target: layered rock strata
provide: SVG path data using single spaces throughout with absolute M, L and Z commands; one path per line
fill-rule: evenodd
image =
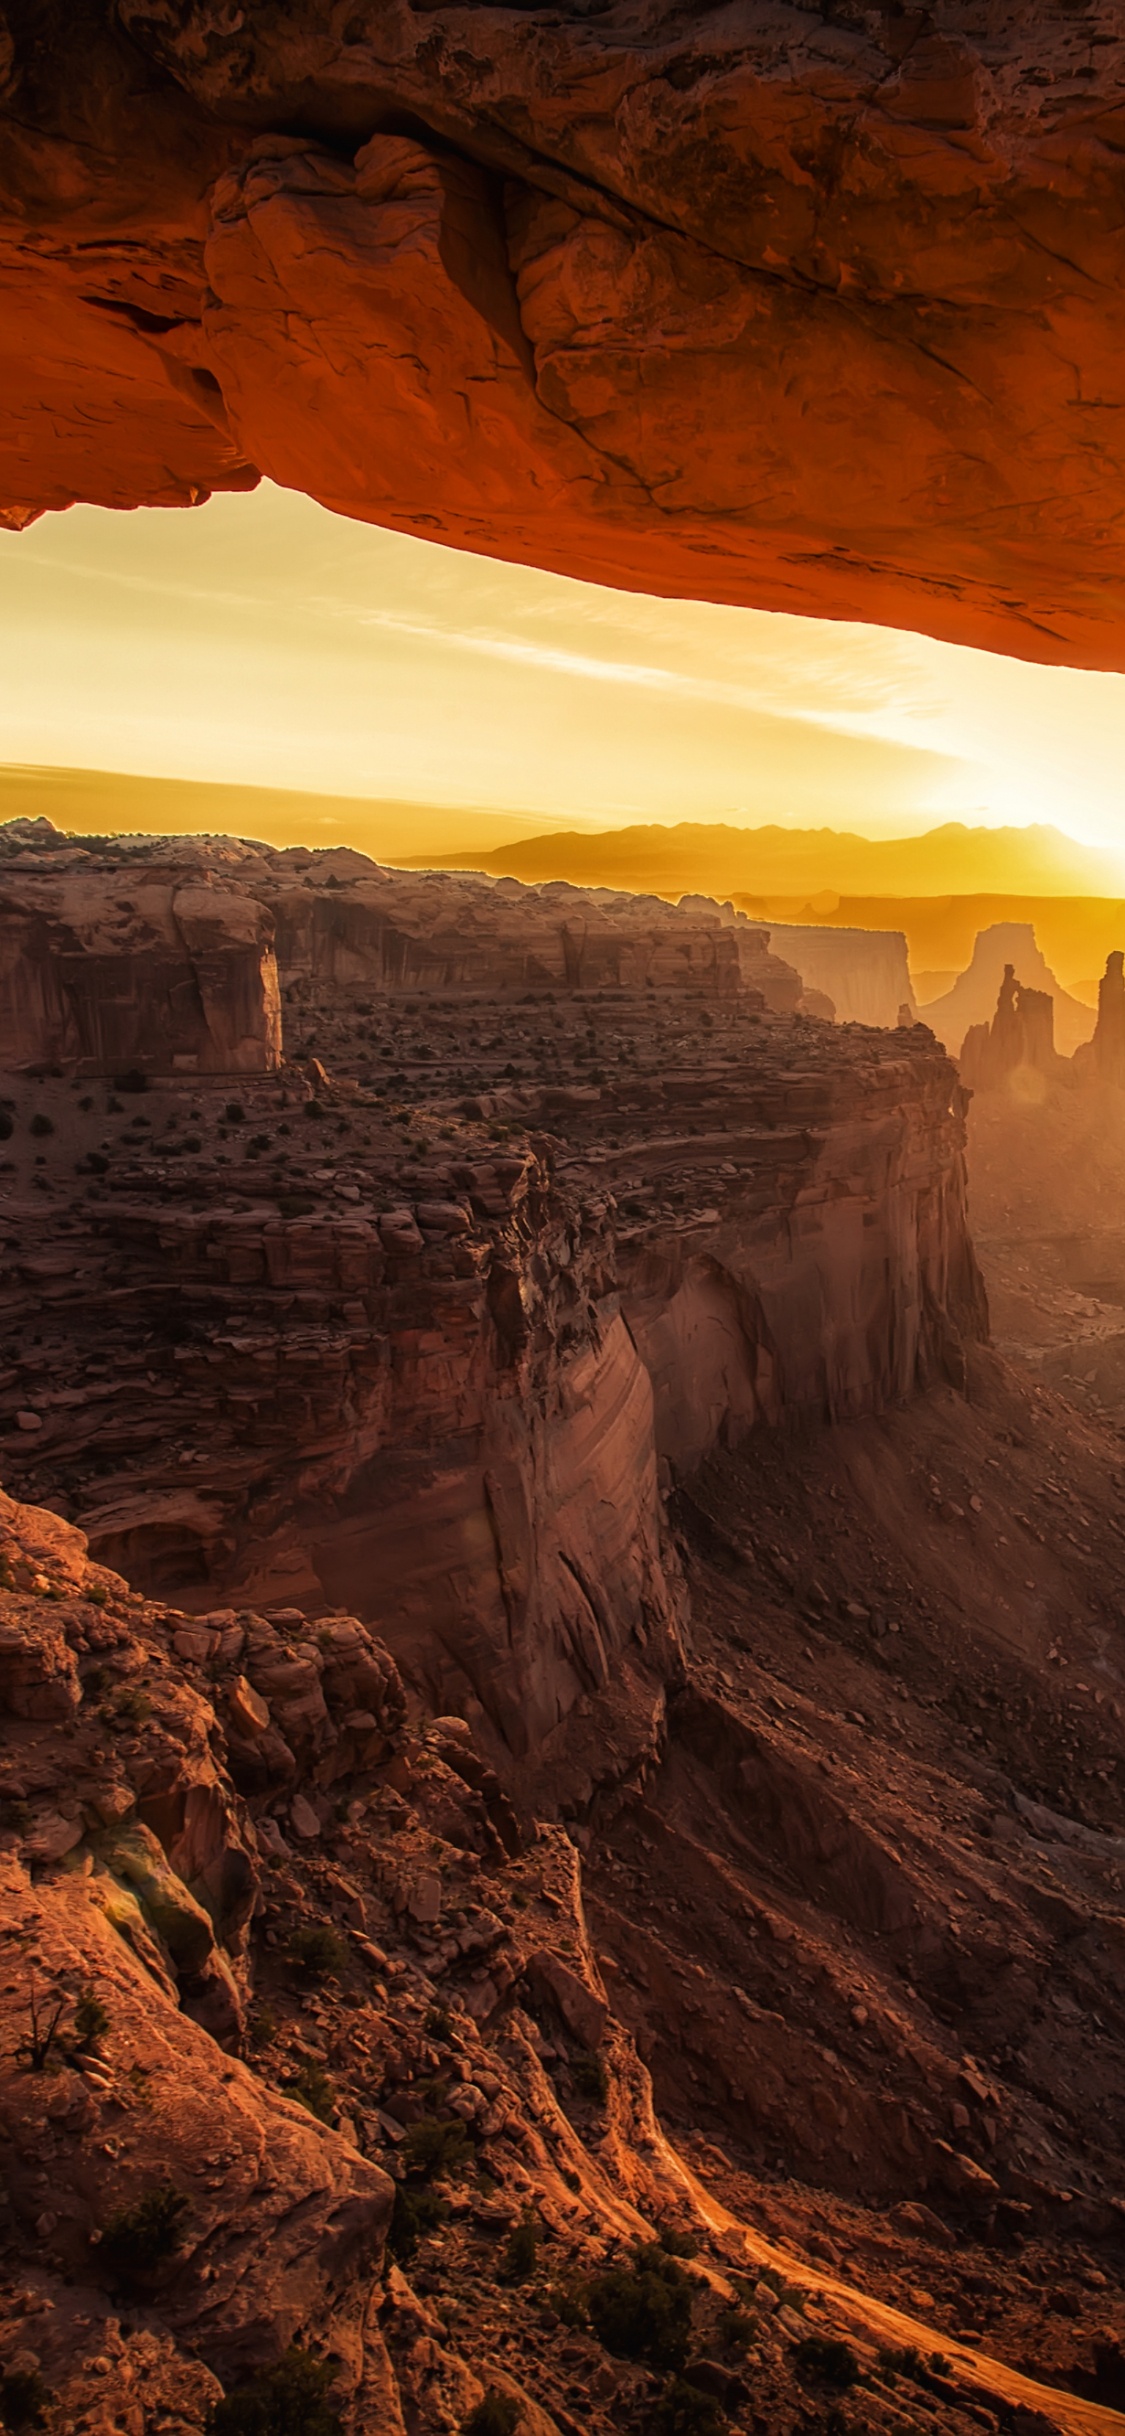
M 0 1378 L 8 1476 L 68 1501 L 102 1558 L 193 1606 L 236 1597 L 298 1606 L 338 1599 L 374 1623 L 437 1707 L 470 1713 L 514 1766 L 540 1764 L 569 1718 L 566 1766 L 588 1771 L 583 1717 L 611 1679 L 636 1682 L 635 1735 L 643 1746 L 677 1658 L 683 1599 L 657 1496 L 660 1458 L 685 1466 L 759 1422 L 873 1410 L 941 1374 L 962 1375 L 965 1345 L 986 1323 L 965 1221 L 961 1104 L 953 1071 L 925 1032 L 859 1034 L 768 1013 L 719 954 L 741 927 L 648 908 L 593 907 L 606 935 L 676 950 L 670 985 L 548 990 L 546 972 L 510 1022 L 511 958 L 522 901 L 555 894 L 433 880 L 400 884 L 441 942 L 461 923 L 461 994 L 438 947 L 434 995 L 358 1001 L 339 966 L 286 967 L 289 1029 L 307 1064 L 242 1084 L 237 1102 L 197 1086 L 97 1098 L 63 1079 L 26 1081 L 10 1093 L 4 1287 L 9 1362 Z M 352 890 L 306 886 L 305 934 L 334 925 Z
M 152 863 L 127 873 L 99 868 L 96 857 L 78 847 L 58 855 L 32 846 L 21 852 L 20 829 L 39 825 L 14 823 L 15 841 L 0 839 L 0 1059 L 4 1068 L 58 1067 L 86 1076 L 133 1070 L 161 1074 L 273 1072 L 281 1059 L 280 999 L 272 917 L 258 901 L 210 873 Z
M 1116 160 L 1125 76 L 1120 25 L 1110 0 L 981 18 L 967 0 L 948 0 L 933 19 L 805 6 L 688 12 L 666 0 L 642 23 L 627 3 L 552 15 L 485 4 L 366 15 L 295 0 L 235 29 L 219 0 L 93 0 L 64 24 L 39 0 L 14 20 L 3 53 L 4 512 L 13 527 L 72 500 L 186 502 L 269 475 L 346 513 L 506 557 L 651 590 L 898 624 L 1047 661 L 1120 666 L 1122 460 L 1114 426 L 1122 286 Z
M 970 1025 L 962 1045 L 959 1067 L 965 1087 L 972 1090 L 998 1090 L 1014 1084 L 1017 1077 L 1037 1076 L 1048 1082 L 1065 1077 L 1068 1069 L 1054 1047 L 1054 1002 L 1049 992 L 1022 987 L 1011 964 L 1005 967 L 992 1024 Z

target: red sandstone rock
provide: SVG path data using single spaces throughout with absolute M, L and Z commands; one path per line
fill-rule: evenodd
M 24 12 L 7 45 L 0 268 L 7 296 L 0 476 L 9 523 L 73 499 L 186 501 L 264 471 L 347 512 L 489 552 L 653 590 L 885 621 L 1047 660 L 1119 666 L 1122 461 L 1114 430 L 1122 274 L 1117 168 L 1123 89 L 1121 29 L 1111 0 L 981 16 L 968 0 L 947 0 L 933 18 L 783 4 L 687 12 L 673 1 L 560 15 L 484 4 L 358 13 L 297 0 L 232 24 L 221 0 L 123 0 L 40 34 L 40 7 Z
M 136 1069 L 146 1073 L 264 1072 L 276 1067 L 281 1056 L 280 1008 L 272 922 L 260 902 L 188 869 L 131 873 L 124 898 L 120 871 L 108 885 L 81 848 L 61 855 L 57 872 L 37 856 L 6 852 L 8 837 L 0 838 L 0 1037 L 7 1069 L 53 1064 L 84 1075 Z

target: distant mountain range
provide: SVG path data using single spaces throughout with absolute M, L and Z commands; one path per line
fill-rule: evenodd
M 837 896 L 940 897 L 963 894 L 1120 897 L 1125 883 L 1125 861 L 1079 844 L 1050 826 L 975 828 L 952 822 L 914 837 L 872 840 L 848 831 L 683 823 L 672 828 L 648 824 L 601 832 L 557 831 L 442 860 L 528 881 L 559 879 L 671 896 L 698 891 L 724 898 L 792 899 L 791 919 L 831 918 Z M 409 858 L 415 865 L 426 858 L 422 848 Z
M 424 804 L 397 799 L 355 798 L 241 784 L 143 776 L 77 768 L 0 764 L 0 822 L 23 817 L 45 817 L 61 830 L 88 833 L 228 834 L 265 839 L 279 847 L 350 845 L 380 860 L 401 861 L 413 856 L 441 861 L 471 848 L 468 859 L 476 863 L 478 847 L 490 851 L 543 825 L 541 813 L 494 813 L 484 809 Z

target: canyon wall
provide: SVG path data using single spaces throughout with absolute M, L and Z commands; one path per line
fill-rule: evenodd
M 991 1024 L 1006 967 L 1016 970 L 1025 989 L 1045 992 L 1054 1001 L 1054 1045 L 1061 1055 L 1070 1055 L 1093 1037 L 1096 1019 L 1094 1012 L 1064 991 L 1047 965 L 1030 924 L 1000 922 L 977 934 L 971 963 L 946 994 L 922 1007 L 921 1014 L 954 1056 L 959 1055 L 970 1026 Z
M 807 988 L 822 991 L 832 1001 L 838 1021 L 895 1027 L 902 1007 L 915 1011 L 905 935 L 899 931 L 882 931 L 809 924 L 770 922 L 768 934 L 773 950 L 799 968 Z
M 44 874 L 39 856 L 0 851 L 0 1057 L 6 1069 L 56 1065 L 89 1076 L 134 1069 L 147 1073 L 248 1073 L 274 1070 L 281 1059 L 280 998 L 271 919 L 260 903 L 204 873 L 154 863 L 134 872 L 99 873 L 92 857 L 78 850 L 61 856 L 66 871 Z
M 965 1220 L 962 1101 L 952 1068 L 924 1030 L 851 1032 L 766 1010 L 760 992 L 741 986 L 735 941 L 746 926 L 649 902 L 435 875 L 348 879 L 327 856 L 303 879 L 279 857 L 231 847 L 246 905 L 276 910 L 283 984 L 316 1062 L 241 1077 L 237 1103 L 200 1075 L 101 1106 L 68 1076 L 8 1077 L 1 1312 L 10 1358 L 0 1370 L 0 1460 L 13 1487 L 61 1498 L 102 1561 L 202 1612 L 223 1601 L 305 1610 L 336 1601 L 375 1626 L 436 1712 L 465 1714 L 508 1768 L 597 1769 L 582 1721 L 611 1678 L 637 1694 L 630 1733 L 646 1733 L 677 1665 L 684 1604 L 657 1486 L 660 1459 L 685 1469 L 755 1425 L 876 1411 L 937 1376 L 962 1377 L 965 1345 L 987 1325 Z M 135 848 L 112 882 L 134 909 L 169 887 Z M 566 979 L 577 899 L 585 962 Z
M 184 504 L 267 476 L 345 513 L 486 553 L 646 590 L 895 624 L 1048 662 L 1122 665 L 1120 544 L 1125 463 L 1113 413 L 1124 287 L 1118 184 L 1125 50 L 1113 0 L 992 12 L 953 0 L 925 22 L 887 8 L 656 6 L 641 35 L 626 1 L 553 15 L 480 1 L 360 15 L 297 0 L 233 21 L 224 0 L 93 0 L 64 22 L 49 0 L 34 0 L 14 17 L 1 53 L 0 280 L 4 299 L 0 503 L 11 528 L 80 497 L 109 505 Z

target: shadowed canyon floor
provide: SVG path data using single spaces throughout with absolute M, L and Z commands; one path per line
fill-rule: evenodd
M 49 2434 L 200 2430 L 208 2406 L 300 2340 L 331 2369 L 347 2427 L 450 2436 L 494 2387 L 527 2435 L 1109 2430 L 1125 2405 L 1124 1642 L 1118 1438 L 992 1350 L 966 1222 L 962 1103 L 953 1071 L 923 1029 L 874 1034 L 770 1010 L 724 925 L 701 914 L 464 882 L 373 881 L 332 857 L 238 863 L 259 949 L 272 923 L 287 1063 L 236 1079 L 21 1071 L 3 1082 L 4 1481 L 0 1656 L 5 1923 L 0 2086 L 8 2158 L 2 2375 L 43 2380 Z M 789 986 L 747 945 L 764 987 Z

